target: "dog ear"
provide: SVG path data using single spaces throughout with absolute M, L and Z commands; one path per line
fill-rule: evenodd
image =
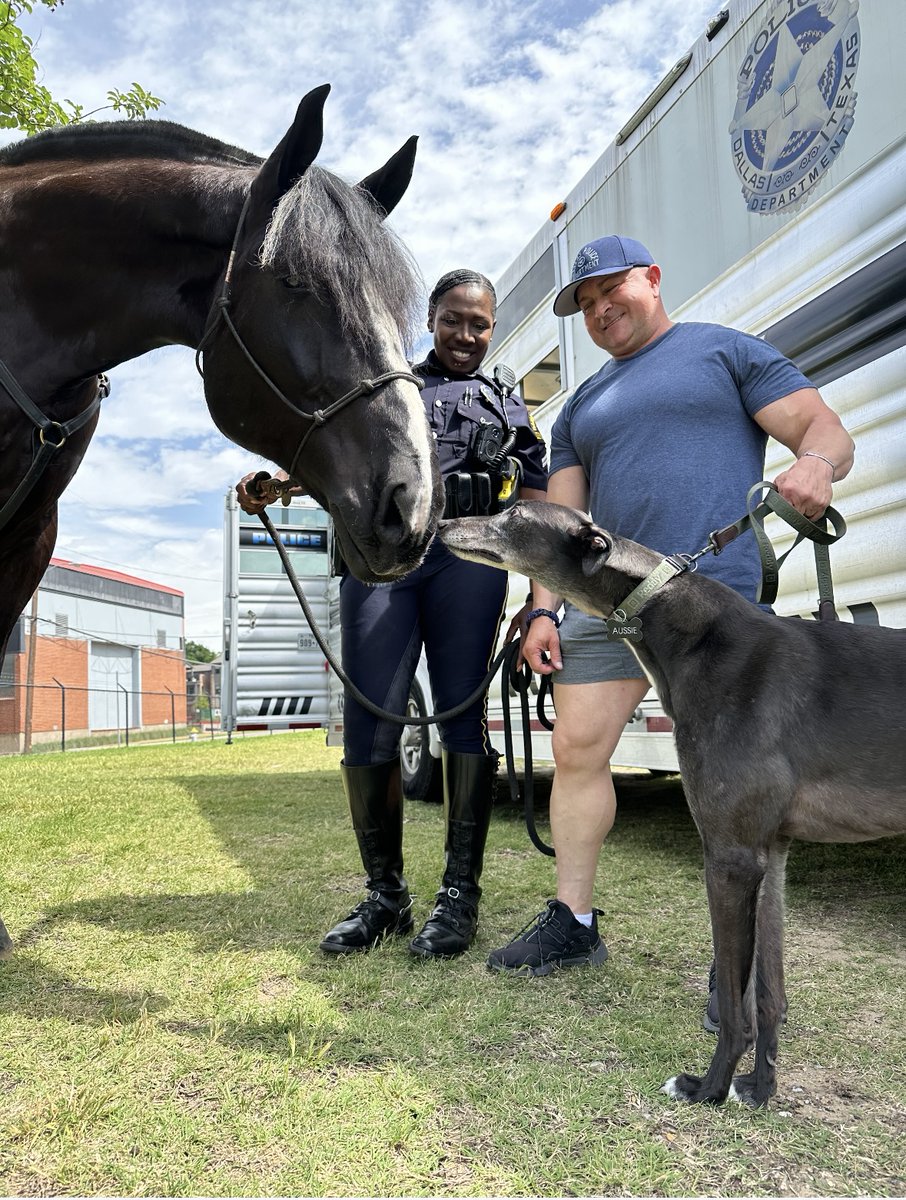
M 583 533 L 583 570 L 585 574 L 591 574 L 605 562 L 611 550 L 611 542 L 605 532 L 594 526 L 589 526 Z

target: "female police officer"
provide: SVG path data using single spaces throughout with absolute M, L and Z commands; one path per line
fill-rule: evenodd
M 465 268 L 443 275 L 430 295 L 427 324 L 434 336 L 433 349 L 413 370 L 424 380 L 423 399 L 447 493 L 446 517 L 493 512 L 516 499 L 543 499 L 546 480 L 543 443 L 522 401 L 496 378 L 480 372 L 495 324 L 496 294 L 488 278 Z M 452 709 L 476 689 L 487 672 L 505 607 L 507 575 L 493 568 L 457 559 L 436 539 L 421 566 L 402 579 L 387 585 L 364 585 L 348 573 L 342 578 L 340 610 L 343 665 L 354 684 L 378 706 L 403 715 L 421 650 L 425 649 L 436 711 Z M 367 881 L 368 896 L 322 938 L 321 949 L 333 955 L 368 950 L 389 934 L 406 934 L 413 928 L 412 905 L 403 871 L 403 817 L 399 757 L 400 725 L 373 717 L 347 693 L 345 702 L 343 780 Z M 409 947 L 412 953 L 425 959 L 463 954 L 475 937 L 484 849 L 489 826 L 497 756 L 488 743 L 485 698 L 442 725 L 444 795 L 446 820 L 445 869 L 433 911 Z M 240 503 L 250 512 L 262 507 L 244 493 L 245 479 L 239 488 Z

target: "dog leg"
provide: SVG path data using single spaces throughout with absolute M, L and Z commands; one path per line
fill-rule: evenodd
M 785 840 L 777 842 L 772 846 L 758 904 L 756 942 L 756 975 L 757 1037 L 753 1072 L 734 1076 L 730 1096 L 752 1107 L 764 1106 L 776 1090 L 776 1066 L 779 1027 L 786 1010 L 783 958 L 784 886 L 786 863 L 790 842 Z
M 716 1050 L 705 1077 L 683 1074 L 666 1081 L 662 1090 L 675 1098 L 695 1103 L 721 1103 L 727 1098 L 736 1066 L 755 1038 L 750 985 L 755 964 L 756 920 L 759 894 L 766 867 L 767 855 L 744 846 L 713 848 L 705 842 L 705 872 L 715 951 L 720 1027 Z

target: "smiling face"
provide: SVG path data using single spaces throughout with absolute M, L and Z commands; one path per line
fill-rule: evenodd
M 443 293 L 433 310 L 429 312 L 428 329 L 434 333 L 434 351 L 441 364 L 448 370 L 458 374 L 471 374 L 478 370 L 488 351 L 495 322 L 492 298 L 486 290 L 477 284 L 469 283 L 456 286 Z
M 590 337 L 595 344 L 616 359 L 631 356 L 672 327 L 660 296 L 661 269 L 654 265 L 648 267 L 637 267 L 614 274 L 586 279 L 577 289 L 576 297 Z

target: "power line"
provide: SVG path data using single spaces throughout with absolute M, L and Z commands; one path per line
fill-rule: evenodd
M 190 579 L 194 581 L 210 583 L 220 583 L 220 577 L 199 577 L 183 573 L 171 572 L 160 570 L 155 567 L 151 569 L 155 575 L 161 575 L 177 579 Z M 99 562 L 123 571 L 136 571 L 145 572 L 149 568 L 123 564 L 92 553 L 91 557 Z M 91 561 L 75 565 L 92 566 Z M 149 580 L 145 582 L 154 582 Z
M 184 647 L 169 650 L 159 647 L 146 646 L 139 643 L 121 641 L 102 632 L 97 633 L 67 624 L 67 635 L 70 631 L 81 635 L 86 639 L 94 641 L 102 641 L 106 644 L 134 650 L 139 649 L 144 653 L 154 656 L 165 657 L 171 662 L 175 654 L 185 654 Z M 56 629 L 57 623 L 54 619 L 40 616 L 36 618 L 27 617 L 28 620 L 35 620 L 38 624 L 53 625 Z M 56 635 L 62 637 L 66 635 Z

